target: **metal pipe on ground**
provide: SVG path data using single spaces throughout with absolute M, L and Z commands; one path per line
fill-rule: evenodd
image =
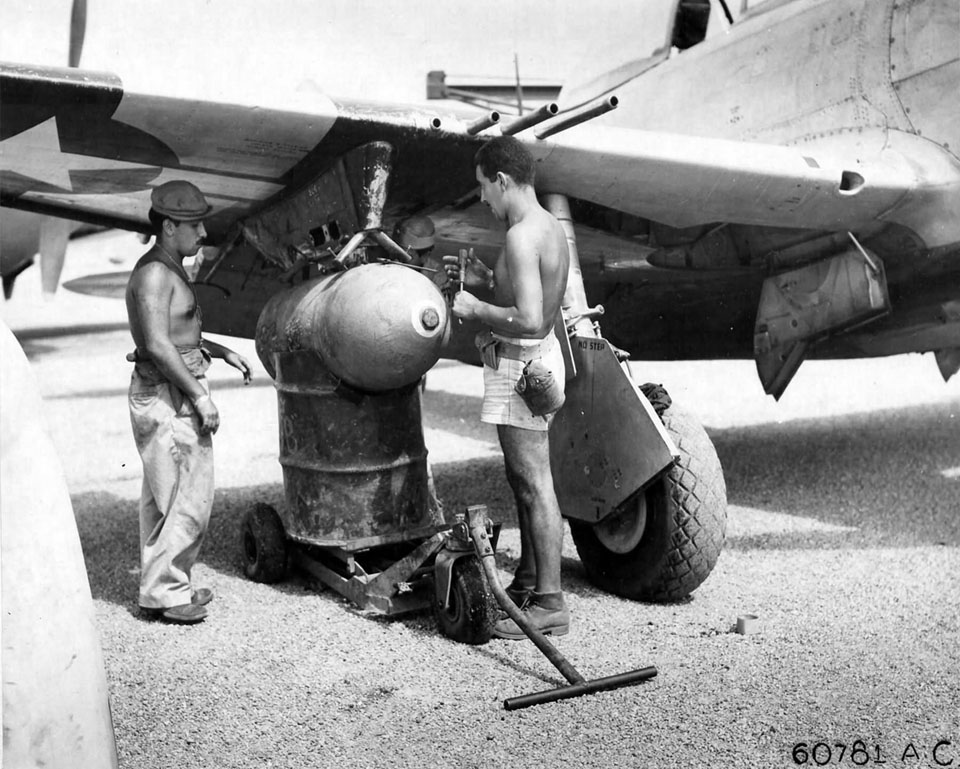
M 470 535 L 491 589 L 499 605 L 537 647 L 560 672 L 571 685 L 529 694 L 504 700 L 504 708 L 510 711 L 543 703 L 576 697 L 600 691 L 616 689 L 654 677 L 658 670 L 652 666 L 598 679 L 587 681 L 546 638 L 544 634 L 530 624 L 522 612 L 509 597 L 500 582 L 494 558 L 494 551 L 486 531 L 486 507 L 481 505 L 467 507 L 467 519 Z

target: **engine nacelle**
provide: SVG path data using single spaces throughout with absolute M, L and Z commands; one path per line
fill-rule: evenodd
M 449 312 L 443 296 L 431 281 L 415 270 L 401 265 L 372 263 L 309 281 L 272 297 L 262 311 L 257 325 L 256 348 L 261 361 L 271 376 L 275 376 L 272 358 L 274 352 L 310 350 L 318 353 L 327 369 L 350 385 L 367 391 L 386 391 L 416 382 L 436 363 L 449 334 Z

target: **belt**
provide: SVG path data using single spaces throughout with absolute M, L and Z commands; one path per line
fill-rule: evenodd
M 152 362 L 152 357 L 146 348 L 137 347 L 131 352 L 126 354 L 126 360 L 133 363 Z M 209 358 L 209 352 L 203 347 L 202 342 L 198 345 L 184 346 L 176 345 L 177 352 L 183 357 L 188 357 L 194 355 L 195 351 L 199 351 L 204 357 Z
M 543 357 L 544 353 L 548 351 L 549 347 L 549 339 L 545 339 L 533 345 L 523 345 L 515 344 L 499 339 L 497 341 L 497 354 L 502 358 L 506 358 L 526 363 L 532 360 Z
M 136 373 L 148 384 L 160 384 L 168 381 L 166 377 L 151 359 L 148 352 L 142 348 L 136 348 L 134 352 L 127 354 L 127 360 L 134 363 Z M 182 347 L 177 345 L 177 350 L 189 372 L 197 379 L 204 377 L 211 361 L 211 356 L 205 348 L 198 346 Z

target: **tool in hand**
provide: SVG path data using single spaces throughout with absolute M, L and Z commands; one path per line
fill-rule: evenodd
M 659 671 L 653 666 L 587 681 L 546 638 L 540 631 L 531 624 L 506 593 L 500 582 L 494 558 L 494 551 L 486 531 L 487 518 L 485 505 L 467 506 L 467 522 L 471 538 L 490 587 L 500 606 L 568 681 L 570 685 L 506 699 L 503 704 L 506 710 L 513 710 L 539 704 L 627 686 L 656 676 Z
M 464 276 L 466 268 L 467 258 L 467 249 L 459 249 L 459 260 L 458 264 L 459 268 L 459 292 L 462 292 L 464 288 Z M 462 318 L 458 318 L 458 324 L 462 324 Z

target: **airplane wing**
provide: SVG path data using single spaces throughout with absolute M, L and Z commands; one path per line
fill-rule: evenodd
M 207 228 L 213 242 L 229 245 L 206 276 L 220 298 L 229 297 L 235 309 L 219 314 L 222 334 L 252 335 L 257 311 L 271 293 L 310 273 L 303 270 L 325 250 L 333 253 L 356 233 L 375 231 L 405 212 L 436 211 L 448 244 L 495 247 L 501 236 L 493 229 L 464 223 L 462 202 L 475 188 L 471 158 L 484 139 L 510 126 L 481 130 L 471 123 L 478 114 L 332 98 L 312 91 L 277 97 L 274 104 L 220 102 L 194 96 L 133 92 L 115 74 L 0 64 L 0 203 L 8 206 L 146 232 L 151 188 L 173 179 L 187 179 L 202 189 L 215 207 Z M 942 148 L 912 134 L 880 130 L 796 148 L 602 126 L 602 119 L 551 134 L 549 122 L 516 133 L 538 160 L 538 188 L 592 206 L 676 228 L 733 224 L 806 231 L 810 237 L 873 231 L 891 222 L 910 229 L 930 248 L 960 241 L 960 219 L 943 214 L 957 209 L 960 174 L 956 163 L 944 163 Z M 660 269 L 671 265 L 621 232 L 609 232 L 579 249 L 586 275 L 599 269 L 610 282 L 610 253 L 624 256 L 616 274 L 617 290 L 651 283 L 674 290 L 644 297 L 650 313 L 673 318 L 678 307 L 727 303 L 732 315 L 717 320 L 742 333 L 726 354 L 752 355 L 750 334 L 742 335 L 745 319 L 755 317 L 762 272 L 755 264 L 736 263 L 714 281 L 689 270 Z M 700 329 L 701 344 L 674 346 L 686 357 L 711 357 L 711 329 Z M 620 336 L 630 346 L 641 346 L 634 327 Z M 272 264 L 276 274 L 262 275 L 262 263 Z
M 437 133 L 433 113 L 384 109 L 374 114 L 365 104 L 340 105 L 316 93 L 299 94 L 281 109 L 252 104 L 216 103 L 193 98 L 129 93 L 115 75 L 80 70 L 4 65 L 0 68 L 2 98 L 0 187 L 4 205 L 135 230 L 146 230 L 150 190 L 173 178 L 187 179 L 203 189 L 215 207 L 208 229 L 220 237 L 237 218 L 279 194 L 372 137 L 387 140 L 402 136 L 421 139 Z
M 960 169 L 945 163 L 941 148 L 912 135 L 883 132 L 859 136 L 856 142 L 800 148 L 591 125 L 576 128 L 537 148 L 542 169 L 537 185 L 678 228 L 721 222 L 821 230 L 855 230 L 883 219 L 912 226 L 931 247 L 957 241 L 960 227 L 955 218 L 953 228 L 927 227 L 933 213 L 946 211 L 956 204 L 960 190 Z M 864 154 L 872 159 L 868 163 L 858 160 Z
M 145 229 L 150 189 L 175 177 L 191 180 L 215 203 L 211 229 L 220 235 L 237 219 L 316 175 L 351 149 L 370 141 L 389 141 L 401 157 L 393 182 L 412 204 L 433 205 L 470 188 L 472 154 L 488 134 L 468 135 L 465 114 L 441 114 L 418 107 L 335 101 L 314 92 L 297 94 L 281 108 L 127 92 L 118 76 L 81 70 L 1 65 L 2 102 L 0 187 L 4 205 L 132 229 Z M 589 125 L 541 140 L 521 132 L 538 161 L 538 187 L 677 227 L 724 222 L 826 230 L 851 229 L 909 207 L 924 181 L 943 192 L 943 205 L 954 203 L 958 178 L 956 168 L 945 173 L 921 140 L 876 138 L 890 145 L 880 159 L 865 166 L 856 159 L 856 147 L 815 150 Z

